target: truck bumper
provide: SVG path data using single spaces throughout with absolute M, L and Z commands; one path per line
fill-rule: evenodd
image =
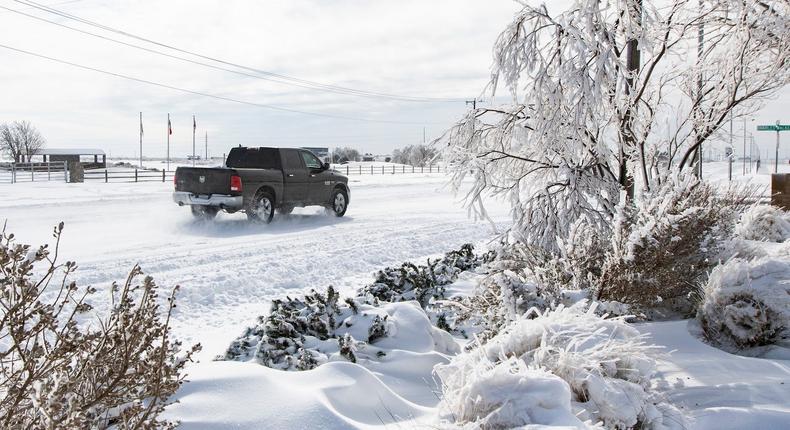
M 234 196 L 213 194 L 208 196 L 195 194 L 187 192 L 179 192 L 177 191 L 173 193 L 173 199 L 179 206 L 188 205 L 193 205 L 216 206 L 224 209 L 226 208 L 238 210 L 242 208 L 243 204 L 243 196 Z

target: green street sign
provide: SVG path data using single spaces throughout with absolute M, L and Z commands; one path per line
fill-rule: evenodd
M 757 128 L 758 131 L 790 131 L 790 125 L 785 125 L 775 124 L 773 125 L 758 125 Z

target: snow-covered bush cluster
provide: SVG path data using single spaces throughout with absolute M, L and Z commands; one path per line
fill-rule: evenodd
M 524 268 L 518 268 L 516 262 L 508 261 L 503 265 L 494 260 L 486 267 L 487 273 L 477 281 L 472 294 L 455 296 L 435 304 L 429 310 L 436 314 L 440 322 L 439 326 L 447 331 L 467 337 L 473 333 L 479 343 L 484 343 L 497 334 L 501 328 L 514 321 L 520 319 L 531 307 L 543 310 L 555 307 L 559 300 L 558 290 L 546 288 L 531 280 Z
M 76 268 L 75 262 L 58 263 L 58 246 L 63 228 L 62 222 L 52 232 L 57 244 L 52 249 L 45 245 L 37 249 L 15 243 L 13 235 L 3 232 L 0 239 L 0 420 L 2 427 L 11 429 L 44 428 L 171 428 L 176 425 L 158 418 L 184 379 L 184 365 L 201 348 L 197 344 L 182 354 L 179 342 L 171 338 L 169 318 L 175 305 L 175 289 L 166 297 L 165 308 L 161 308 L 160 289 L 149 276 L 139 283 L 137 279 L 142 273 L 138 266 L 133 269 L 123 285 L 113 284 L 111 290 L 112 306 L 106 314 L 95 314 L 90 303 L 97 290 L 91 287 L 80 287 L 68 279 Z
M 222 359 L 227 360 L 248 361 L 252 360 L 268 367 L 286 370 L 309 370 L 336 357 L 356 363 L 357 344 L 370 344 L 387 335 L 389 315 L 383 309 L 360 303 L 353 299 L 340 300 L 338 293 L 330 286 L 325 294 L 313 291 L 302 298 L 287 298 L 283 300 L 274 300 L 268 317 L 259 317 L 257 326 L 247 328 L 244 334 L 232 342 Z
M 441 407 L 444 419 L 461 425 L 470 424 L 484 428 L 510 428 L 535 424 L 583 427 L 588 424 L 602 423 L 607 429 L 644 428 L 649 429 L 682 428 L 683 421 L 676 409 L 660 400 L 660 395 L 651 388 L 651 379 L 655 370 L 656 347 L 646 344 L 640 333 L 621 318 L 607 318 L 597 315 L 594 306 L 581 302 L 571 307 L 560 306 L 555 310 L 540 313 L 536 310 L 509 325 L 487 343 L 455 357 L 447 365 L 439 365 L 434 369 L 442 382 L 444 398 Z
M 790 262 L 765 257 L 751 261 L 738 258 L 731 259 L 713 270 L 704 289 L 704 297 L 698 315 L 703 331 L 710 342 L 729 350 L 738 350 L 751 347 L 773 344 L 783 339 L 787 339 L 790 329 Z
M 735 229 L 736 234 L 740 237 L 747 240 L 777 242 L 783 242 L 790 237 L 790 218 L 786 212 L 773 206 L 761 205 L 755 205 L 741 215 L 741 218 Z
M 613 300 L 646 308 L 664 306 L 671 302 L 678 312 L 689 313 L 692 309 L 692 304 L 687 298 L 700 283 L 704 282 L 708 272 L 717 262 L 715 258 L 721 251 L 726 239 L 730 237 L 738 215 L 743 209 L 745 196 L 735 191 L 726 196 L 718 195 L 712 186 L 689 175 L 684 177 L 669 178 L 654 192 L 647 194 L 632 207 L 621 207 L 615 219 L 611 244 L 602 264 L 601 276 L 595 289 L 595 298 L 601 300 Z
M 366 302 L 372 303 L 376 301 L 393 302 L 416 300 L 424 307 L 428 306 L 432 300 L 440 299 L 445 297 L 445 286 L 455 281 L 461 272 L 474 269 L 488 259 L 487 255 L 479 256 L 474 253 L 474 247 L 470 244 L 465 244 L 460 249 L 449 252 L 442 258 L 433 261 L 428 258 L 427 265 L 417 265 L 410 262 L 403 263 L 400 267 L 386 268 L 378 272 L 374 283 L 365 287 L 359 292 Z
M 405 263 L 396 269 L 388 268 L 377 273 L 375 282 L 359 290 L 356 297 L 342 299 L 331 285 L 325 294 L 314 290 L 302 297 L 273 300 L 270 312 L 267 316 L 260 316 L 256 325 L 247 328 L 243 334 L 233 341 L 220 360 L 254 361 L 268 367 L 286 370 L 308 370 L 328 361 L 341 360 L 356 362 L 358 356 L 373 359 L 386 353 L 374 347 L 377 341 L 390 335 L 390 329 L 398 325 L 391 314 L 402 308 L 387 305 L 388 303 L 415 302 L 422 308 L 430 308 L 434 299 L 444 298 L 444 287 L 457 279 L 460 273 L 480 266 L 486 257 L 476 256 L 472 245 L 466 244 L 459 249 L 447 253 L 444 257 L 423 265 Z M 434 312 L 430 313 L 435 318 L 442 318 Z M 421 310 L 427 321 L 428 316 Z

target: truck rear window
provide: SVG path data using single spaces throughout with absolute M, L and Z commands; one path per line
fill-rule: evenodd
M 268 169 L 279 169 L 279 157 L 278 150 L 274 148 L 233 148 L 229 154 L 225 165 L 230 168 L 245 168 Z

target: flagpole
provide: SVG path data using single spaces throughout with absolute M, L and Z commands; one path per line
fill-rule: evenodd
M 143 166 L 142 162 L 143 156 L 142 142 L 143 136 L 142 116 L 142 112 L 140 112 L 140 143 L 139 141 L 140 149 L 140 157 L 139 162 L 141 170 Z
M 208 160 L 208 143 L 207 136 L 207 132 L 206 130 L 205 137 L 205 159 Z
M 195 155 L 196 157 L 195 148 L 195 136 L 196 128 L 195 115 L 193 115 L 193 155 L 192 159 L 193 163 L 192 163 L 194 168 L 195 164 Z
M 167 170 L 170 171 L 170 120 L 170 116 L 168 112 L 167 117 L 167 132 L 166 130 L 167 138 Z

